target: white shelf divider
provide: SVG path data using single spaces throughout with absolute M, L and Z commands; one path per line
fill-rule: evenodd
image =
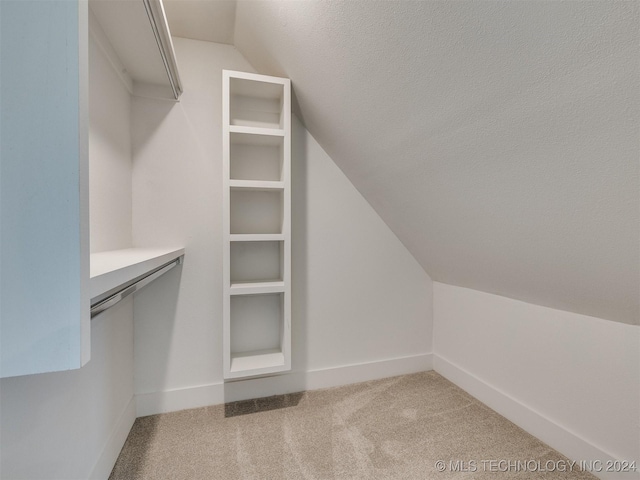
M 233 354 L 230 361 L 230 373 L 232 377 L 243 376 L 247 376 L 248 371 L 253 376 L 280 372 L 286 365 L 285 357 L 283 352 L 276 350 L 265 350 L 261 351 Z
M 229 294 L 232 295 L 246 295 L 261 294 L 280 293 L 284 293 L 285 289 L 285 285 L 284 281 L 278 281 L 252 282 L 237 282 L 231 283 Z
M 284 182 L 280 181 L 268 181 L 246 180 L 238 180 L 231 179 L 229 182 L 229 187 L 232 189 L 247 189 L 259 191 L 282 190 L 285 188 Z
M 233 242 L 244 241 L 285 241 L 285 234 L 229 234 L 229 241 Z
M 283 137 L 287 136 L 284 129 L 278 129 L 262 127 L 245 126 L 235 125 L 230 125 L 229 128 L 230 133 L 257 135 L 268 136 Z
M 291 371 L 291 92 L 289 79 L 225 70 L 223 74 L 223 309 L 223 357 L 224 378 L 228 380 Z M 280 192 L 281 233 L 260 234 L 252 232 L 251 225 L 243 225 L 243 234 L 231 234 L 231 202 L 239 197 L 231 196 L 231 190 Z M 248 277 L 248 281 L 231 282 L 231 242 L 282 242 L 279 251 L 265 249 L 264 255 L 278 254 L 281 262 L 281 271 L 279 280 L 262 281 Z M 232 161 L 242 159 L 240 147 L 236 153 L 231 145 L 247 145 L 251 150 L 253 164 L 238 177 L 230 178 Z M 255 180 L 266 176 L 257 168 L 274 159 L 274 147 L 278 149 L 281 162 L 281 174 L 278 181 Z M 250 202 L 234 204 L 236 209 L 253 209 L 238 212 L 248 218 L 260 216 Z M 267 345 L 259 332 L 265 333 L 272 343 Z M 273 348 L 275 339 L 279 339 L 279 348 Z

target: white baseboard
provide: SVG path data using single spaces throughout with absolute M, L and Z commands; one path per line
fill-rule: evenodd
M 503 416 L 561 453 L 573 461 L 603 462 L 592 464 L 597 467 L 606 468 L 606 462 L 619 460 L 610 454 L 521 402 L 439 355 L 433 354 L 433 366 L 434 370 Z M 633 480 L 640 479 L 640 473 L 612 473 L 601 471 L 590 471 L 597 477 L 604 480 Z
M 107 480 L 109 477 L 122 448 L 135 421 L 136 417 L 135 397 L 132 397 L 122 414 L 111 434 L 89 478 L 92 480 Z
M 219 404 L 235 401 L 337 386 L 383 378 L 429 370 L 433 369 L 432 353 L 411 356 L 302 372 L 294 372 L 280 375 L 219 383 L 176 390 L 140 394 L 136 395 L 137 417 L 155 414 Z

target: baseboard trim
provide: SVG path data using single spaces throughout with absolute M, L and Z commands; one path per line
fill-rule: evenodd
M 288 393 L 332 387 L 429 370 L 433 369 L 433 355 L 429 353 L 417 355 L 315 370 L 304 372 L 292 372 L 287 374 L 229 382 L 225 382 L 168 391 L 136 394 L 137 417 L 220 404 L 228 402 Z
M 610 454 L 523 403 L 497 388 L 494 387 L 478 377 L 439 355 L 433 353 L 433 369 L 438 373 L 452 382 L 503 416 L 572 460 L 589 462 L 600 461 L 604 465 L 609 461 L 619 460 Z M 614 473 L 591 471 L 595 476 L 604 480 L 633 480 L 640 479 L 640 473 Z
M 112 470 L 136 418 L 136 412 L 135 397 L 132 397 L 124 410 L 110 436 L 98 460 L 95 465 L 89 478 L 92 480 L 108 480 Z

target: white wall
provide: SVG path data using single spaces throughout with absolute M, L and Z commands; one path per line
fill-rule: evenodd
M 17 377 L 0 380 L 0 427 L 2 434 L 0 440 L 0 479 L 87 479 L 95 471 L 93 478 L 107 478 L 126 436 L 118 435 L 123 431 L 128 432 L 135 418 L 135 410 L 133 402 L 133 354 L 132 303 L 129 299 L 92 321 L 92 360 L 80 370 Z
M 91 321 L 92 358 L 88 364 L 79 370 L 8 378 L 0 380 L 0 452 L 1 458 L 0 477 L 9 479 L 66 479 L 107 478 L 135 417 L 133 393 L 133 301 L 128 299 Z M 131 165 L 129 126 L 130 97 L 96 45 L 90 41 L 90 118 L 91 224 L 98 226 L 91 234 L 92 250 L 97 245 L 100 250 L 123 247 L 131 236 L 130 179 L 127 185 L 127 169 L 130 177 Z
M 640 327 L 618 323 L 530 304 L 494 295 L 434 282 L 434 369 L 528 431 L 571 458 L 581 460 L 614 458 L 640 462 Z
M 97 43 L 92 38 L 90 45 L 90 74 L 91 78 L 90 113 L 90 141 L 89 145 L 90 157 L 90 213 L 91 253 L 132 247 L 132 164 L 130 123 L 131 97 Z
M 220 402 L 227 399 L 258 396 L 430 368 L 431 336 L 431 280 L 323 150 L 296 120 L 293 127 L 292 247 L 293 307 L 292 345 L 294 374 L 248 382 L 222 383 L 222 194 L 221 95 L 222 69 L 255 71 L 233 46 L 176 38 L 174 42 L 185 92 L 178 104 L 143 98 L 133 98 L 132 117 L 134 166 L 133 187 L 133 243 L 148 246 L 173 244 L 186 246 L 184 270 L 167 274 L 156 282 L 156 288 L 140 291 L 135 299 L 136 389 L 139 415 Z

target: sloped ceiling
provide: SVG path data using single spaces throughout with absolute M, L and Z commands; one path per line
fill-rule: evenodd
M 565 310 L 638 325 L 640 286 L 639 10 L 637 1 L 532 2 L 352 1 L 238 1 L 233 42 L 259 72 L 292 78 L 298 111 L 307 128 L 435 280 Z
M 632 324 L 639 324 L 640 248 L 639 10 L 637 2 L 568 2 L 308 1 L 304 2 L 240 0 L 236 10 L 235 45 L 260 72 L 291 77 L 303 123 L 428 272 L 434 280 L 493 293 L 537 304 Z

